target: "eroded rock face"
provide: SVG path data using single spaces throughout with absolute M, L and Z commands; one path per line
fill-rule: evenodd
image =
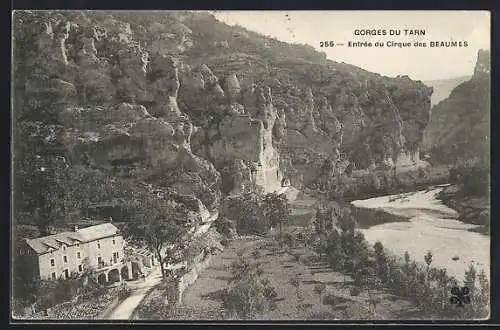
M 489 76 L 491 72 L 491 61 L 490 52 L 487 50 L 479 49 L 476 64 L 474 71 L 474 76 L 476 77 L 481 76 L 485 76 L 483 75 Z
M 85 105 L 99 105 L 108 104 L 112 101 L 116 94 L 116 88 L 111 81 L 111 71 L 113 67 L 111 63 L 107 59 L 98 57 L 94 37 L 83 38 L 83 47 L 77 52 L 75 61 L 78 69 L 77 84 L 81 103 Z
M 211 211 L 217 209 L 220 198 L 220 175 L 211 163 L 193 154 L 190 148 L 190 141 L 194 128 L 189 118 L 180 111 L 177 101 L 177 96 L 180 85 L 177 66 L 173 58 L 160 54 L 151 59 L 135 41 L 129 25 L 113 19 L 107 20 L 96 26 L 83 17 L 76 17 L 79 24 L 61 20 L 44 22 L 42 31 L 37 38 L 36 59 L 33 63 L 37 77 L 26 76 L 25 94 L 29 102 L 42 109 L 48 109 L 61 127 L 61 131 L 55 138 L 63 147 L 71 164 L 84 164 L 103 171 L 113 170 L 113 175 L 129 177 L 150 182 L 158 186 L 168 187 L 176 193 L 191 196 Z M 202 68 L 201 72 L 210 80 L 208 72 Z M 71 47 L 71 56 L 67 55 L 66 47 Z M 76 26 L 70 39 L 71 27 Z
M 168 56 L 158 56 L 152 59 L 150 78 L 149 89 L 153 96 L 154 103 L 151 108 L 151 110 L 154 115 L 172 119 L 181 115 L 181 112 L 177 103 L 177 97 L 180 84 L 179 79 L 177 65 L 174 59 Z
M 241 49 L 238 42 L 231 42 L 229 49 L 221 39 L 200 40 L 201 31 L 210 35 L 202 19 L 173 14 L 157 22 L 144 18 L 144 22 L 129 24 L 120 15 L 95 17 L 82 13 L 52 19 L 40 18 L 43 29 L 33 34 L 38 46 L 26 71 L 24 102 L 33 113 L 48 113 L 64 127 L 64 143 L 74 160 L 85 154 L 88 163 L 106 170 L 110 168 L 154 182 L 199 199 L 209 208 L 215 208 L 220 197 L 222 184 L 227 185 L 225 193 L 238 194 L 257 188 L 267 192 L 280 189 L 284 177 L 290 178 L 290 183 L 298 187 L 317 181 L 317 174 L 326 162 L 330 164 L 329 175 L 341 175 L 347 167 L 388 171 L 417 161 L 422 129 L 428 124 L 430 90 L 404 76 L 390 80 L 345 64 L 330 62 L 307 47 L 287 45 L 278 42 L 254 43 L 252 47 Z M 241 34 L 244 38 L 258 38 L 252 35 Z M 298 52 L 288 58 L 288 50 Z
M 148 53 L 143 50 L 139 45 L 134 44 L 124 49 L 120 49 L 116 55 L 117 63 L 114 68 L 114 73 L 117 77 L 115 85 L 117 90 L 117 94 L 116 98 L 122 101 L 131 103 L 148 101 L 152 98 L 149 94 L 146 79 L 146 70 L 148 62 Z
M 433 108 L 432 119 L 425 130 L 425 142 L 426 152 L 430 153 L 434 163 L 454 164 L 463 160 L 467 160 L 475 162 L 479 161 L 484 168 L 489 168 L 490 159 L 490 127 L 491 97 L 490 64 L 489 52 L 485 50 L 480 50 L 477 55 L 477 61 L 474 73 L 471 79 L 460 84 L 453 89 L 448 98 L 443 100 Z
M 241 88 L 238 80 L 235 74 L 232 74 L 225 78 L 224 89 L 229 103 L 232 103 L 238 101 L 240 96 Z
M 273 127 L 273 134 L 274 140 L 277 144 L 278 143 L 285 137 L 286 131 L 286 116 L 285 111 L 282 109 L 278 111 L 278 113 L 277 118 Z

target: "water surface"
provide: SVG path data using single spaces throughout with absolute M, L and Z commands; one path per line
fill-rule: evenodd
M 480 226 L 464 223 L 455 219 L 459 216 L 456 211 L 444 205 L 436 196 L 444 187 L 440 186 L 432 189 L 409 193 L 353 201 L 352 205 L 358 208 L 372 209 L 407 218 L 407 221 L 385 223 L 371 226 L 361 230 L 369 242 L 374 243 L 379 240 L 387 249 L 402 257 L 406 250 L 416 262 L 424 262 L 424 255 L 429 251 L 433 252 L 433 266 L 447 269 L 449 274 L 454 276 L 459 280 L 463 280 L 464 270 L 472 261 L 478 270 L 483 267 L 489 278 L 490 266 L 490 237 L 469 230 Z M 453 261 L 456 256 L 459 260 Z

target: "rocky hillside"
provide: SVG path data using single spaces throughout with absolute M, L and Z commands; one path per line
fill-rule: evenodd
M 471 79 L 457 86 L 448 97 L 433 108 L 431 120 L 425 131 L 424 140 L 425 147 L 432 151 L 432 156 L 435 161 L 452 164 L 462 160 L 471 160 L 476 159 L 485 164 L 489 164 L 490 100 L 490 52 L 485 50 L 479 50 L 474 73 Z
M 407 77 L 387 78 L 344 63 L 333 62 L 309 46 L 289 44 L 265 37 L 237 26 L 231 27 L 204 13 L 54 12 L 17 12 L 14 16 L 14 49 L 15 185 L 15 210 L 30 217 L 38 209 L 38 218 L 64 220 L 90 214 L 117 214 L 124 219 L 133 219 L 135 206 L 149 195 L 167 194 L 193 212 L 192 221 L 203 222 L 209 211 L 216 211 L 223 196 L 253 190 L 268 192 L 278 189 L 286 180 L 299 187 L 311 183 L 328 162 L 338 174 L 350 169 L 388 169 L 416 161 L 423 131 L 429 121 L 432 89 Z
M 467 76 L 463 76 L 446 79 L 423 81 L 424 84 L 433 88 L 433 93 L 431 97 L 431 106 L 434 106 L 449 96 L 454 88 L 464 82 L 470 80 L 471 76 L 469 75 Z

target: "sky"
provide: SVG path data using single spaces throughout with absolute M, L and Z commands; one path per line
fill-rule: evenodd
M 294 43 L 309 44 L 319 51 L 324 51 L 329 59 L 339 62 L 344 62 L 358 66 L 366 70 L 388 76 L 407 75 L 416 80 L 432 80 L 452 78 L 467 75 L 472 75 L 477 57 L 478 49 L 490 49 L 490 13 L 486 11 L 213 11 L 216 18 L 230 25 L 238 24 L 250 30 L 287 42 Z M 411 42 L 411 48 L 386 47 L 377 47 L 363 48 L 347 47 L 348 41 L 380 41 Z M 428 46 L 430 41 L 467 41 L 468 47 L 412 47 L 415 41 L 426 42 Z M 355 30 L 371 29 L 401 30 L 401 35 L 369 36 L 356 36 Z M 404 29 L 425 29 L 425 36 L 404 36 Z M 320 41 L 331 41 L 345 44 L 342 46 L 335 46 L 331 48 L 320 48 Z

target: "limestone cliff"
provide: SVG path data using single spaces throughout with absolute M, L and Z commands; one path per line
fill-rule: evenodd
M 474 160 L 489 165 L 490 97 L 490 56 L 489 51 L 481 50 L 478 53 L 474 73 L 470 80 L 466 81 L 454 88 L 449 97 L 442 101 L 433 108 L 431 121 L 425 130 L 424 145 L 427 151 L 431 153 L 432 159 L 436 162 L 451 164 L 463 160 Z
M 419 162 L 418 155 L 423 130 L 429 121 L 431 89 L 406 77 L 387 78 L 344 63 L 327 60 L 325 55 L 306 45 L 292 45 L 237 27 L 231 27 L 219 22 L 210 14 L 171 12 L 164 13 L 27 11 L 16 13 L 14 35 L 14 112 L 19 128 L 15 133 L 19 150 L 17 180 L 30 187 L 31 179 L 20 174 L 31 172 L 24 166 L 33 158 L 46 160 L 63 159 L 67 167 L 83 177 L 110 178 L 87 185 L 88 193 L 125 204 L 135 199 L 132 192 L 139 183 L 151 184 L 151 191 L 161 190 L 197 199 L 209 210 L 217 210 L 222 194 L 239 194 L 249 191 L 273 192 L 288 182 L 298 187 L 315 185 L 329 176 L 338 177 L 347 171 L 353 177 L 364 171 L 380 170 L 386 173 Z M 87 206 L 69 197 L 68 204 L 77 205 L 84 211 Z M 113 190 L 117 182 L 131 189 Z M 35 201 L 37 196 L 24 196 L 20 199 Z
M 190 142 L 193 126 L 187 115 L 181 112 L 177 103 L 177 93 L 179 86 L 177 66 L 174 59 L 166 55 L 146 52 L 132 37 L 129 24 L 107 17 L 97 23 L 89 17 L 79 17 L 76 24 L 71 15 L 23 12 L 17 18 L 18 29 L 14 47 L 20 52 L 14 65 L 17 89 L 14 110 L 17 114 L 16 144 L 19 150 L 18 161 L 30 167 L 39 162 L 39 168 L 54 175 L 64 173 L 54 184 L 61 188 L 62 209 L 86 213 L 96 201 L 99 205 L 110 204 L 125 209 L 134 204 L 140 193 L 151 194 L 166 193 L 198 214 L 198 222 L 204 222 L 203 210 L 216 211 L 221 197 L 221 178 L 213 164 L 191 152 Z M 21 192 L 28 204 L 23 205 L 23 197 L 18 194 L 18 206 L 26 211 L 40 206 L 35 191 L 37 177 L 21 178 L 22 168 L 16 177 L 18 184 L 27 188 Z M 76 177 L 69 175 L 85 176 L 89 172 L 95 172 L 90 182 L 80 182 L 78 187 L 90 198 L 82 203 L 74 198 L 83 192 L 73 192 Z M 32 41 L 35 48 L 30 48 L 32 59 L 27 58 L 23 48 L 29 47 Z M 114 186 L 126 186 L 128 191 L 113 191 Z M 69 207 L 69 205 L 80 206 L 80 210 Z M 57 220 L 61 214 L 51 214 Z M 97 178 L 107 178 L 103 182 Z M 57 163 L 65 165 L 57 167 Z

